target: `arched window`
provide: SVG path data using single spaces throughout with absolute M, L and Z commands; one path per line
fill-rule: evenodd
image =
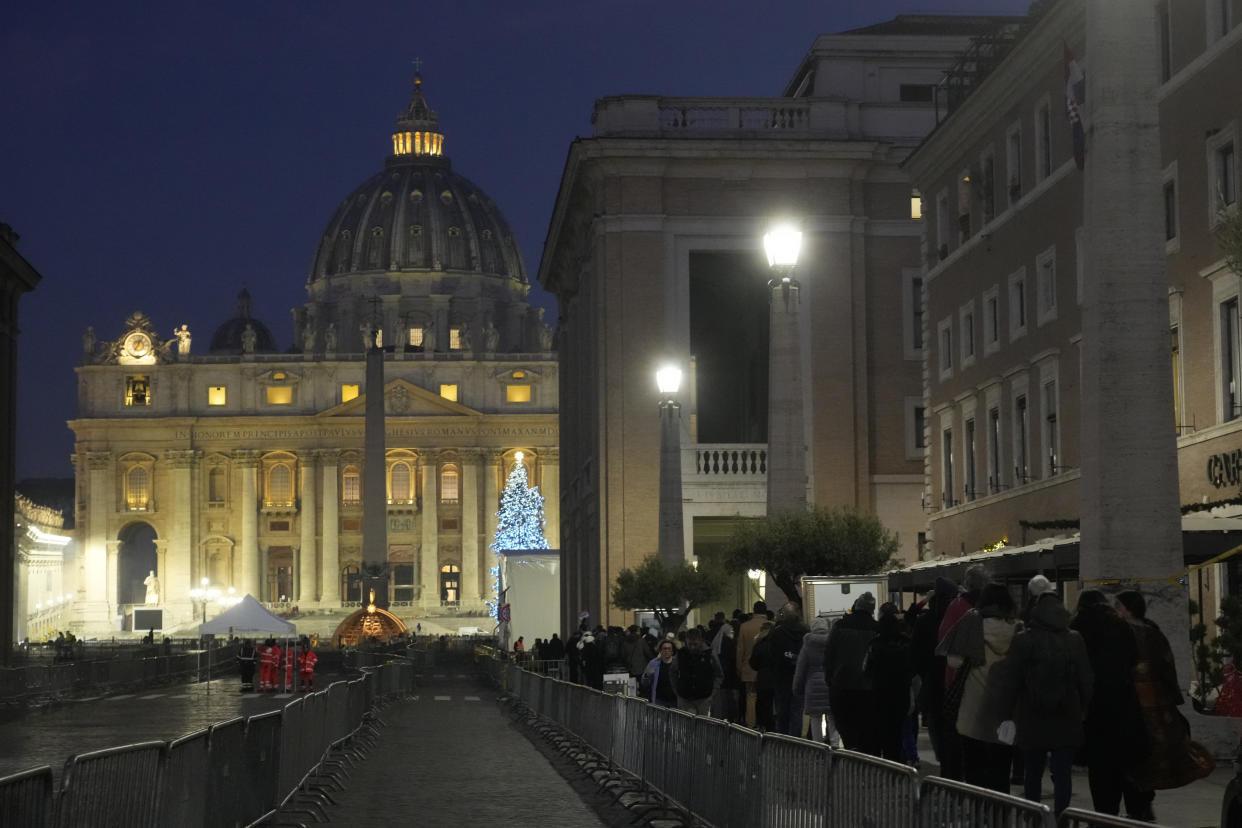
M 356 466 L 346 466 L 343 472 L 342 479 L 342 502 L 346 504 L 358 504 L 361 500 L 361 480 L 359 468 Z
M 368 265 L 373 268 L 381 266 L 384 243 L 384 231 L 382 227 L 378 226 L 372 228 L 368 254 Z
M 141 466 L 135 466 L 129 470 L 126 476 L 125 494 L 127 507 L 132 511 L 142 511 L 147 509 L 150 495 L 149 484 L 149 475 L 147 469 Z
M 403 462 L 398 462 L 392 466 L 391 475 L 391 502 L 401 504 L 412 502 L 411 489 L 411 474 L 409 465 Z
M 210 469 L 208 476 L 208 481 L 209 501 L 213 503 L 221 503 L 225 501 L 225 474 L 223 468 L 218 466 Z
M 456 465 L 449 464 L 443 467 L 441 474 L 440 487 L 440 501 L 443 503 L 456 503 L 460 500 L 459 481 L 459 474 Z
M 293 504 L 292 474 L 288 464 L 274 464 L 269 471 L 267 504 L 274 506 L 287 506 Z

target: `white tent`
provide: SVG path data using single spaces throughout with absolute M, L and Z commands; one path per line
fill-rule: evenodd
M 211 620 L 199 625 L 199 635 L 231 635 L 241 636 L 265 634 L 277 637 L 292 636 L 296 631 L 295 624 L 280 618 L 262 606 L 258 600 L 247 594 L 235 605 Z

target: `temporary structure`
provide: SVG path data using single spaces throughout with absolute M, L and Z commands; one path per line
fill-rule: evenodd
M 247 594 L 235 605 L 211 620 L 199 625 L 199 635 L 230 635 L 234 636 L 263 635 L 286 639 L 286 647 L 290 646 L 288 639 L 296 635 L 296 625 L 273 614 L 251 595 Z M 211 662 L 211 649 L 208 648 L 208 677 L 210 680 Z

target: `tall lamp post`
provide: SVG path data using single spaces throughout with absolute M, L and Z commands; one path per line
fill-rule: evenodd
M 795 276 L 802 240 L 802 232 L 789 223 L 776 223 L 764 234 L 763 241 L 772 277 L 768 282 L 770 295 L 769 388 L 767 470 L 767 514 L 771 516 L 781 512 L 806 510 L 807 476 L 804 405 L 802 382 L 801 340 L 799 320 L 800 286 Z
M 659 392 L 660 440 L 659 517 L 658 552 L 662 562 L 671 566 L 680 566 L 685 563 L 680 440 L 680 406 L 677 397 L 682 378 L 682 370 L 674 365 L 666 365 L 656 372 L 656 380 Z

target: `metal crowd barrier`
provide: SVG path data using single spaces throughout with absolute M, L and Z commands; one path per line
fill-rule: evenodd
M 0 778 L 0 825 L 45 825 L 50 823 L 51 815 L 53 780 L 50 766 L 42 766 Z
M 156 824 L 161 776 L 166 757 L 167 743 L 159 741 L 149 741 L 130 745 L 110 748 L 77 755 L 67 761 L 63 774 L 57 810 L 57 825 L 66 828 L 94 825 L 143 826 Z
M 745 825 L 760 828 L 938 828 L 945 826 L 991 826 L 1009 828 L 1136 828 L 1143 823 L 1068 808 L 1057 823 L 1047 805 L 933 776 L 920 781 L 916 770 L 899 763 L 778 734 L 760 734 L 747 728 L 658 706 L 636 698 L 605 693 L 538 674 L 508 662 L 497 662 L 490 674 L 535 715 L 566 730 L 610 765 L 710 825 Z
M 919 793 L 919 825 L 1003 825 L 1009 828 L 1056 828 L 1052 811 L 1045 805 L 960 782 L 929 776 L 921 782 Z

